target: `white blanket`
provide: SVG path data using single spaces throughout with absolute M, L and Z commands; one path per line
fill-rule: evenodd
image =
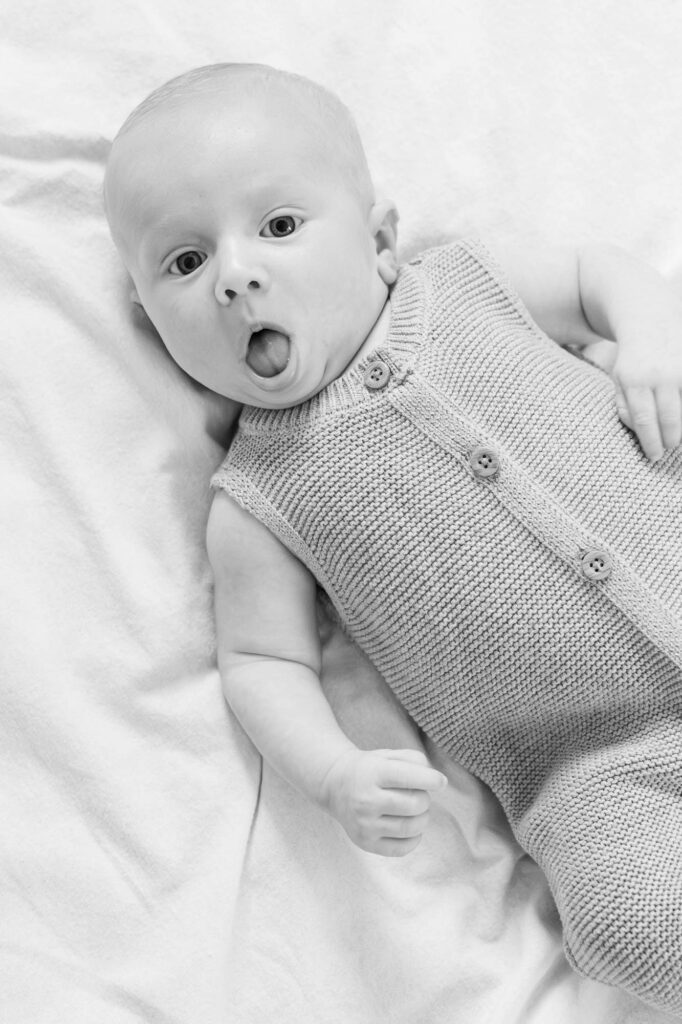
M 654 1024 L 665 1018 L 611 989 L 577 978 L 563 959 L 559 926 L 539 870 L 517 849 L 491 795 L 455 765 L 441 763 L 451 781 L 419 850 L 399 862 L 361 853 L 336 826 L 265 769 L 225 707 L 215 664 L 210 581 L 203 543 L 209 477 L 227 442 L 233 409 L 185 379 L 130 308 L 127 283 L 105 226 L 99 191 L 109 142 L 128 111 L 154 86 L 190 67 L 222 60 L 258 60 L 306 74 L 335 89 L 356 113 L 379 187 L 400 206 L 403 254 L 459 234 L 573 241 L 601 238 L 624 244 L 682 283 L 682 6 L 674 0 L 574 0 L 569 4 L 492 0 L 250 0 L 117 0 L 4 0 L 0 12 L 0 257 L 2 386 L 0 393 L 0 563 L 3 592 L 0 662 L 0 1022 L 7 1024 Z M 328 653 L 327 674 L 340 715 L 362 742 L 420 742 L 365 663 L 336 637 Z

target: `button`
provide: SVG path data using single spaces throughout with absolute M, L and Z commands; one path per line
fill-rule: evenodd
M 377 390 L 382 389 L 386 386 L 390 378 L 391 374 L 389 367 L 382 360 L 375 360 L 367 366 L 363 377 L 365 385 L 369 388 Z
M 492 449 L 484 447 L 477 447 L 469 453 L 469 463 L 475 475 L 479 477 L 490 477 L 494 475 L 499 471 L 500 465 L 498 456 Z
M 607 579 L 611 575 L 613 567 L 613 561 L 610 555 L 606 552 L 600 549 L 590 549 L 582 556 L 581 563 L 582 571 L 586 578 L 592 581 L 602 581 Z

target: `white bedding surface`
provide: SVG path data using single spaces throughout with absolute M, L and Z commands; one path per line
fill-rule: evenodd
M 454 1024 L 657 1024 L 665 1018 L 612 990 L 577 978 L 564 963 L 557 920 L 538 869 L 517 849 L 491 796 L 455 765 L 441 764 L 452 780 L 420 849 L 402 861 L 375 858 L 352 847 L 340 830 L 262 766 L 225 707 L 215 664 L 209 574 L 203 544 L 209 477 L 227 442 L 233 409 L 186 380 L 130 310 L 127 282 L 107 233 L 99 196 L 109 140 L 131 107 L 156 85 L 189 67 L 221 60 L 259 60 L 307 74 L 337 90 L 357 115 L 379 186 L 400 204 L 403 252 L 460 234 L 613 240 L 645 256 L 682 285 L 682 6 L 674 0 L 549 4 L 544 0 L 432 0 L 419 6 L 402 0 L 256 0 L 250 5 L 214 0 L 120 0 L 118 4 L 5 0 L 0 9 L 0 285 L 2 320 L 0 415 L 0 616 L 0 1021 L 4 1024 Z M 340 714 L 363 743 L 419 741 L 363 661 L 336 638 L 326 664 Z

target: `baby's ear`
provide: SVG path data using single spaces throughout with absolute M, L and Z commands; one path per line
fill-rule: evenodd
M 147 313 L 140 299 L 135 285 L 130 280 L 130 288 L 128 296 L 132 308 L 131 311 L 132 322 L 138 327 L 159 337 L 158 333 Z
M 396 280 L 398 271 L 397 256 L 397 228 L 399 217 L 395 204 L 389 200 L 379 200 L 374 205 L 370 214 L 370 227 L 376 242 L 377 260 L 377 269 L 384 283 L 390 286 Z

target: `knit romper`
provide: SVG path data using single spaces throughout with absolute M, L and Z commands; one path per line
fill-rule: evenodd
M 312 399 L 289 410 L 244 409 L 233 446 L 213 481 L 267 526 L 311 571 L 326 591 L 348 632 L 373 662 L 421 728 L 495 792 L 519 841 L 546 873 L 562 919 L 567 957 L 580 972 L 631 991 L 656 1006 L 682 1013 L 682 453 L 678 450 L 652 466 L 617 417 L 609 376 L 561 349 L 541 333 L 481 246 L 462 242 L 426 252 L 402 268 L 391 298 L 391 326 L 386 343 Z

